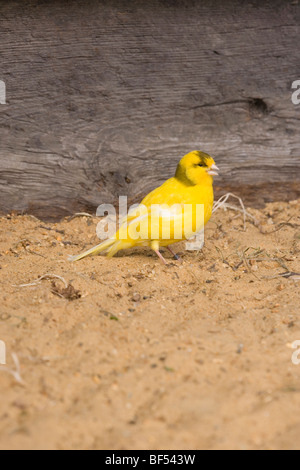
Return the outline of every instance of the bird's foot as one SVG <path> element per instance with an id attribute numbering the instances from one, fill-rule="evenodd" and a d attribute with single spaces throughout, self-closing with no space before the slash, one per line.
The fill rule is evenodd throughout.
<path id="1" fill-rule="evenodd" d="M 172 254 L 175 260 L 180 262 L 181 263 L 183 262 L 179 255 L 177 255 L 168 245 L 167 247 L 168 251 Z"/>

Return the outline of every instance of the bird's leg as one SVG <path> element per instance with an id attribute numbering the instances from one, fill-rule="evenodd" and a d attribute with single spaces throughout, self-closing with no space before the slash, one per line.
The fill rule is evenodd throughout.
<path id="1" fill-rule="evenodd" d="M 163 263 L 164 264 L 166 265 L 167 263 L 163 256 L 162 255 L 159 250 L 160 247 L 159 242 L 158 240 L 152 240 L 151 243 L 151 247 L 152 249 L 157 255 Z"/>
<path id="2" fill-rule="evenodd" d="M 163 256 L 162 255 L 159 251 L 160 250 L 154 250 L 157 255 L 161 260 L 163 263 L 164 264 L 166 265 L 167 263 Z"/>
<path id="3" fill-rule="evenodd" d="M 174 252 L 170 246 L 167 246 L 168 251 L 173 255 L 175 260 L 182 262 L 182 260 L 179 255 L 178 255 Z"/>

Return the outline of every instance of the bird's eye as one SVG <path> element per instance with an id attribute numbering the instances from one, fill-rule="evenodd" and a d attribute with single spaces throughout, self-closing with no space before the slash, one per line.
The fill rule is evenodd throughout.
<path id="1" fill-rule="evenodd" d="M 198 163 L 200 164 L 198 164 L 196 165 L 200 167 L 204 167 L 206 166 L 202 163 Z"/>

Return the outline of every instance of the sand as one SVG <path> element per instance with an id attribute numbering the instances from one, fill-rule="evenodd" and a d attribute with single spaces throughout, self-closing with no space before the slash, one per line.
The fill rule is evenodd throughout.
<path id="1" fill-rule="evenodd" d="M 175 262 L 166 254 L 169 264 L 165 267 L 148 249 L 132 250 L 112 259 L 101 257 L 87 259 L 77 263 L 68 263 L 68 255 L 78 253 L 98 242 L 95 232 L 97 218 L 80 217 L 54 224 L 40 221 L 30 216 L 10 216 L 0 218 L 0 278 L 2 298 L 0 313 L 0 339 L 7 344 L 7 367 L 0 366 L 0 449 L 300 449 L 300 365 L 292 364 L 293 342 L 300 339 L 299 300 L 300 270 L 300 200 L 289 203 L 273 203 L 260 210 L 248 209 L 262 224 L 258 228 L 248 220 L 245 232 L 242 217 L 234 211 L 218 211 L 207 226 L 205 246 L 201 252 L 186 252 L 183 245 L 178 246 L 184 263 Z"/>

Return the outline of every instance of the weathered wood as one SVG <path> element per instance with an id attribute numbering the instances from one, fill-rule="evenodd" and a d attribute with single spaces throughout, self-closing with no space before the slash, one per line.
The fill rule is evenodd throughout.
<path id="1" fill-rule="evenodd" d="M 0 42 L 1 64 L 0 79 L 5 81 L 7 88 L 7 105 L 0 105 L 0 210 L 28 212 L 44 217 L 65 215 L 79 210 L 93 210 L 99 203 L 115 201 L 118 194 L 128 195 L 132 202 L 173 174 L 179 157 L 193 149 L 202 149 L 214 155 L 223 174 L 217 184 L 221 191 L 229 188 L 247 196 L 250 191 L 255 203 L 260 204 L 265 198 L 292 198 L 300 195 L 300 106 L 291 104 L 292 82 L 300 78 L 300 6 L 298 2 L 283 0 L 242 2 L 235 0 L 144 0 L 121 1 L 113 0 L 81 0 L 74 2 L 14 1 L 0 2 Z"/>

